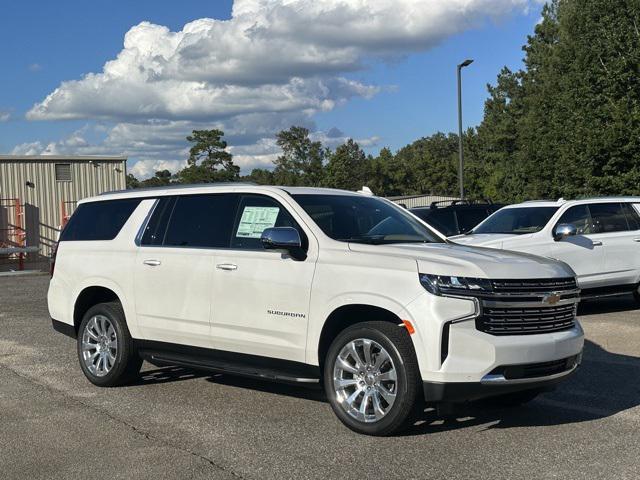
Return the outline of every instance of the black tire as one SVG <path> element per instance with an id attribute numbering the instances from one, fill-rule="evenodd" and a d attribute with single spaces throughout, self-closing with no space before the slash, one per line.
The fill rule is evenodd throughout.
<path id="1" fill-rule="evenodd" d="M 516 408 L 534 400 L 542 392 L 539 390 L 526 390 L 524 391 L 520 391 L 489 398 L 482 400 L 482 405 L 495 408 Z"/>
<path id="2" fill-rule="evenodd" d="M 131 382 L 138 377 L 143 360 L 138 355 L 126 323 L 124 312 L 119 302 L 110 302 L 95 305 L 86 312 L 80 325 L 77 337 L 77 350 L 80 366 L 84 374 L 92 384 L 102 387 L 111 387 L 123 385 Z M 83 339 L 89 323 L 95 317 L 106 317 L 115 332 L 116 339 L 115 359 L 107 373 L 100 375 L 92 371 L 85 361 L 83 349 Z M 87 354 L 91 355 L 94 350 L 90 350 Z"/>
<path id="3" fill-rule="evenodd" d="M 637 304 L 640 304 L 640 284 L 636 285 L 633 291 L 633 295 L 634 299 Z"/>
<path id="4" fill-rule="evenodd" d="M 326 395 L 336 416 L 350 429 L 361 434 L 377 436 L 387 436 L 399 432 L 410 425 L 423 404 L 420 373 L 413 345 L 409 335 L 405 328 L 389 322 L 372 321 L 355 324 L 341 332 L 333 341 L 324 360 L 324 369 L 323 376 Z M 338 357 L 342 349 L 353 340 L 366 339 L 375 342 L 387 352 L 393 363 L 385 363 L 387 369 L 394 367 L 397 379 L 391 383 L 384 383 L 395 391 L 395 401 L 391 404 L 381 400 L 381 396 L 377 392 L 379 381 L 373 385 L 360 383 L 366 389 L 376 389 L 370 394 L 377 395 L 377 402 L 384 404 L 388 409 L 382 418 L 368 421 L 358 420 L 343 407 L 334 386 L 334 371 Z M 365 409 L 374 416 L 374 398 L 370 398 L 366 403 Z M 355 374 L 348 380 L 356 380 Z M 372 376 L 366 380 L 373 382 Z M 354 384 L 353 393 L 358 388 Z"/>

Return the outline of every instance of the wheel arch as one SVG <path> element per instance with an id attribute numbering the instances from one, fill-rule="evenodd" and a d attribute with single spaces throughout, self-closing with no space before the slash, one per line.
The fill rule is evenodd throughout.
<path id="1" fill-rule="evenodd" d="M 397 314 L 386 308 L 370 304 L 359 303 L 343 304 L 336 308 L 328 315 L 320 333 L 317 347 L 318 363 L 322 371 L 325 357 L 332 342 L 340 332 L 351 326 L 364 321 L 383 321 L 398 325 L 402 325 L 403 321 Z"/>
<path id="2" fill-rule="evenodd" d="M 128 303 L 121 290 L 118 285 L 106 279 L 94 278 L 96 279 L 88 279 L 79 286 L 77 293 L 73 298 L 73 302 L 71 310 L 74 327 L 77 331 L 84 315 L 89 308 L 99 303 L 117 301 L 121 304 L 127 320 L 128 327 L 132 329 L 128 319 L 132 318 Z"/>

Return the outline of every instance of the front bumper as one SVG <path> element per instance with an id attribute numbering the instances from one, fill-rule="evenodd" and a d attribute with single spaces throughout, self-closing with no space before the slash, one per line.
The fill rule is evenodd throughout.
<path id="1" fill-rule="evenodd" d="M 557 361 L 579 355 L 584 345 L 584 333 L 577 319 L 573 328 L 555 332 L 523 335 L 493 335 L 480 331 L 477 327 L 475 319 L 479 314 L 478 303 L 470 299 L 451 298 L 434 296 L 426 292 L 405 308 L 415 327 L 416 333 L 411 336 L 417 353 L 422 380 L 436 386 L 434 390 L 442 390 L 441 384 L 482 385 L 487 383 L 485 377 L 501 366 L 529 365 Z"/>
<path id="2" fill-rule="evenodd" d="M 444 383 L 427 381 L 423 382 L 424 398 L 427 403 L 459 403 L 528 390 L 550 391 L 557 385 L 575 372 L 581 363 L 582 353 L 574 356 L 554 362 L 546 362 L 542 364 L 529 364 L 498 367 L 484 377 L 478 382 L 460 382 Z M 546 368 L 549 373 L 548 375 L 542 375 Z"/>

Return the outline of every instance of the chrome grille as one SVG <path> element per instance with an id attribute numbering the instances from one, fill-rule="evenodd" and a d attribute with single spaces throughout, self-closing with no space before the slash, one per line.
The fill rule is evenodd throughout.
<path id="1" fill-rule="evenodd" d="M 572 328 L 574 324 L 575 314 L 575 303 L 557 307 L 523 308 L 483 308 L 483 314 L 478 320 L 478 328 L 484 332 L 496 335 L 501 335 L 531 333 L 547 333 Z"/>
<path id="2" fill-rule="evenodd" d="M 522 280 L 492 280 L 492 284 L 494 292 L 501 293 L 542 292 L 572 290 L 577 289 L 576 280 L 573 278 L 562 278 L 558 279 L 544 279 Z"/>
<path id="3" fill-rule="evenodd" d="M 562 278 L 560 279 L 500 280 L 492 280 L 493 291 L 488 294 L 484 294 L 480 300 L 481 312 L 476 321 L 476 329 L 494 335 L 519 335 L 549 333 L 574 328 L 579 292 L 574 278 Z"/>

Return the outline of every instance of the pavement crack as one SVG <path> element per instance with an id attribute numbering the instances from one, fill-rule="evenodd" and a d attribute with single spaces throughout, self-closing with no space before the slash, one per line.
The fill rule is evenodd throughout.
<path id="1" fill-rule="evenodd" d="M 106 417 L 110 420 L 124 426 L 130 430 L 135 434 L 147 440 L 158 443 L 162 445 L 192 456 L 205 462 L 215 469 L 226 473 L 235 478 L 247 480 L 248 478 L 206 456 L 188 448 L 173 443 L 168 440 L 161 437 L 157 437 L 129 422 L 112 414 L 104 409 L 68 394 L 62 390 L 54 388 L 16 370 L 4 364 L 0 363 L 0 367 L 12 373 L 16 376 L 52 394 L 69 400 Z"/>

